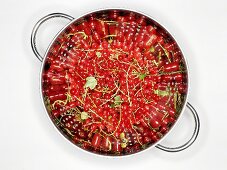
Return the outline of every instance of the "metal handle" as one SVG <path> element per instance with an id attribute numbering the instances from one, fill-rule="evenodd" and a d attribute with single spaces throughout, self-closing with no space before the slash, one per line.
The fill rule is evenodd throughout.
<path id="1" fill-rule="evenodd" d="M 193 144 L 197 137 L 199 132 L 200 127 L 200 123 L 198 115 L 196 111 L 193 106 L 189 103 L 187 101 L 187 105 L 186 105 L 193 115 L 195 122 L 195 128 L 193 134 L 189 140 L 184 144 L 180 146 L 176 147 L 168 147 L 158 144 L 156 147 L 159 149 L 164 150 L 162 151 L 173 152 L 178 152 L 184 150 Z"/>
<path id="2" fill-rule="evenodd" d="M 48 20 L 50 20 L 50 19 L 58 17 L 67 19 L 71 21 L 74 19 L 73 17 L 63 13 L 51 13 L 53 14 L 49 14 L 40 19 L 35 25 L 32 31 L 31 38 L 31 46 L 34 53 L 37 58 L 42 62 L 43 58 L 38 51 L 36 45 L 36 38 L 37 32 L 39 28 L 42 24 Z"/>

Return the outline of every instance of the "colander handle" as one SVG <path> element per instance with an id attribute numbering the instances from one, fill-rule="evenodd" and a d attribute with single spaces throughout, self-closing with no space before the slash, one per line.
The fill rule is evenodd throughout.
<path id="1" fill-rule="evenodd" d="M 34 53 L 37 58 L 42 62 L 43 58 L 43 57 L 38 51 L 36 45 L 36 38 L 37 32 L 41 25 L 45 22 L 53 18 L 63 18 L 67 19 L 71 21 L 74 19 L 73 17 L 63 13 L 52 13 L 50 14 L 49 14 L 45 16 L 38 21 L 33 28 L 31 35 L 31 46 Z"/>
<path id="2" fill-rule="evenodd" d="M 193 115 L 195 123 L 195 126 L 193 134 L 189 140 L 184 144 L 180 146 L 176 147 L 167 147 L 160 144 L 156 145 L 156 148 L 160 149 L 164 151 L 171 152 L 178 152 L 184 150 L 190 146 L 194 143 L 198 135 L 200 128 L 200 123 L 198 115 L 196 111 L 193 106 L 189 103 L 187 101 L 187 105 L 186 105 L 189 110 L 190 110 Z"/>

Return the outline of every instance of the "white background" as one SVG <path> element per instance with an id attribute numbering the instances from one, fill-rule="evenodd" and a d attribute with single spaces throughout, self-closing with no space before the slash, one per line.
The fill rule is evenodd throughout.
<path id="1" fill-rule="evenodd" d="M 226 107 L 227 103 L 227 0 L 212 1 L 208 0 L 155 0 L 83 0 L 79 1 L 73 0 L 1 0 L 0 11 L 0 104 L 1 108 L 0 115 L 0 170 L 11 170 L 65 169 L 95 169 L 99 170 L 114 169 L 144 169 L 193 170 L 201 169 L 208 170 L 216 169 L 221 170 L 227 169 L 227 111 Z M 63 12 L 77 17 L 91 11 L 106 7 L 118 7 L 127 8 L 143 12 L 151 16 L 164 26 L 175 37 L 182 49 L 188 61 L 190 69 L 191 87 L 189 100 L 198 111 L 201 121 L 201 130 L 197 141 L 188 149 L 179 153 L 167 153 L 154 148 L 140 154 L 128 157 L 114 158 L 101 157 L 84 152 L 72 145 L 59 134 L 49 120 L 42 105 L 39 90 L 39 76 L 41 64 L 35 57 L 30 46 L 30 35 L 32 28 L 36 21 L 48 13 L 57 12 Z M 193 119 L 187 110 L 176 127 L 162 144 L 176 145 L 186 141 L 193 132 Z M 43 53 L 56 32 L 68 22 L 56 18 L 51 22 L 44 24 L 38 35 L 39 50 Z"/>

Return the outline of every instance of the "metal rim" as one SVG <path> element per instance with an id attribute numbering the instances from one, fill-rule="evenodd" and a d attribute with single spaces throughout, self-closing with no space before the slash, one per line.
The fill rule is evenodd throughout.
<path id="1" fill-rule="evenodd" d="M 174 124 L 170 129 L 168 133 L 167 133 L 160 139 L 155 143 L 149 147 L 144 150 L 131 154 L 127 155 L 113 156 L 109 155 L 105 155 L 105 157 L 125 157 L 143 153 L 145 151 L 149 151 L 147 150 L 153 148 L 163 141 L 168 135 L 173 130 L 175 126 L 180 120 L 185 109 L 187 103 L 190 86 L 189 72 L 188 63 L 183 52 L 180 47 L 179 43 L 177 43 L 176 39 L 169 33 L 168 29 L 167 29 L 162 25 L 158 23 L 154 17 L 150 17 L 150 16 L 140 11 L 138 12 L 134 10 L 122 8 L 106 8 L 102 9 L 98 9 L 88 12 L 84 13 L 84 14 L 77 17 L 67 24 L 58 32 L 50 43 L 46 51 L 42 61 L 45 61 L 47 55 L 50 48 L 56 39 L 62 32 L 66 28 L 71 24 L 80 18 L 89 14 L 102 11 L 109 10 L 121 10 L 134 12 L 145 16 L 151 19 L 159 24 L 163 29 L 167 31 L 170 36 L 172 37 L 179 47 L 183 56 L 184 61 L 186 66 L 188 78 L 187 76 L 187 84 L 188 86 L 184 104 L 183 104 L 181 112 L 179 116 Z M 42 91 L 42 74 L 44 63 L 45 62 L 42 62 L 40 74 L 40 92 L 42 101 L 44 108 L 45 108 Z M 89 153 L 93 155 L 101 156 L 103 157 L 104 155 L 99 154 L 85 150 L 80 148 L 80 150 L 83 150 L 84 152 Z M 76 145 L 74 144 L 67 139 L 58 129 L 55 125 L 54 126 L 61 135 L 65 137 L 64 138 L 74 146 Z M 53 122 L 52 121 L 46 109 L 45 109 L 48 117 L 51 122 Z"/>

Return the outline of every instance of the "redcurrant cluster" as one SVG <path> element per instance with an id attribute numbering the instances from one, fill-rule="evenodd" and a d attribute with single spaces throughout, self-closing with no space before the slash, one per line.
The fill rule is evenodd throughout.
<path id="1" fill-rule="evenodd" d="M 47 109 L 52 119 L 61 132 L 75 144 L 85 149 L 93 152 L 113 155 L 114 154 L 129 154 L 134 153 L 146 148 L 156 142 L 166 134 L 176 120 L 181 110 L 187 90 L 187 77 L 185 65 L 182 54 L 173 38 L 160 26 L 155 22 L 142 15 L 132 12 L 114 10 L 110 12 L 106 11 L 89 15 L 78 20 L 71 24 L 60 34 L 52 45 L 45 61 L 42 77 L 43 83 L 42 89 Z"/>

